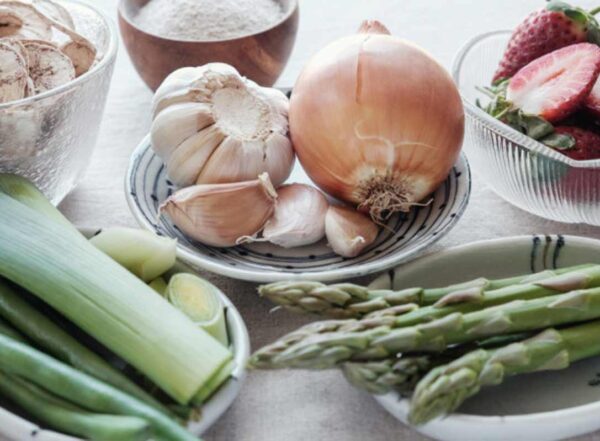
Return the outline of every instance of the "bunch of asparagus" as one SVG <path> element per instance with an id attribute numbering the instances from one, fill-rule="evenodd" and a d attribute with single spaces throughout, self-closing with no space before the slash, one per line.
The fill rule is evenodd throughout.
<path id="1" fill-rule="evenodd" d="M 281 306 L 292 311 L 313 313 L 339 318 L 309 324 L 262 348 L 251 356 L 250 367 L 263 369 L 293 368 L 308 369 L 339 368 L 353 385 L 379 395 L 393 391 L 412 396 L 409 418 L 412 423 L 421 424 L 451 412 L 483 386 L 500 384 L 506 376 L 541 370 L 567 368 L 571 362 L 600 354 L 600 265 L 589 264 L 498 280 L 478 279 L 457 285 L 434 289 L 412 288 L 399 291 L 373 290 L 353 284 L 326 285 L 315 282 L 281 282 L 259 287 L 259 293 Z"/>

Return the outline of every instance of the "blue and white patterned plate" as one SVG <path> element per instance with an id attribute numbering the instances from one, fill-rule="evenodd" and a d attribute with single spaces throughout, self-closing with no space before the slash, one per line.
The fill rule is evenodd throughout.
<path id="1" fill-rule="evenodd" d="M 126 195 L 131 211 L 141 225 L 160 234 L 178 239 L 178 253 L 180 258 L 192 266 L 204 269 L 233 278 L 257 282 L 268 282 L 291 279 L 304 279 L 328 281 L 362 276 L 387 269 L 411 259 L 438 240 L 453 227 L 466 208 L 470 196 L 471 176 L 467 160 L 462 154 L 444 183 L 432 195 L 431 203 L 423 207 L 416 207 L 407 214 L 395 216 L 389 221 L 387 229 L 382 229 L 375 243 L 360 255 L 354 258 L 344 258 L 333 253 L 324 240 L 314 245 L 291 249 L 286 249 L 267 243 L 256 243 L 227 248 L 217 248 L 205 245 L 187 238 L 168 218 L 159 216 L 158 206 L 177 189 L 167 178 L 164 164 L 151 150 L 149 137 L 146 137 L 132 154 L 126 178 Z M 288 182 L 311 183 L 298 161 Z"/>

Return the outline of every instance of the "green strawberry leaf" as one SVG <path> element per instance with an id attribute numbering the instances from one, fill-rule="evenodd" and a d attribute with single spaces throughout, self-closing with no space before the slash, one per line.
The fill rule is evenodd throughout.
<path id="1" fill-rule="evenodd" d="M 589 42 L 597 45 L 600 46 L 600 30 L 597 25 L 591 26 L 593 25 L 590 25 L 587 32 L 587 38 Z"/>
<path id="2" fill-rule="evenodd" d="M 520 124 L 523 128 L 528 136 L 534 139 L 538 140 L 543 138 L 548 135 L 552 134 L 554 131 L 554 127 L 547 121 L 539 116 L 526 114 L 519 110 L 518 115 Z"/>
<path id="3" fill-rule="evenodd" d="M 546 9 L 550 11 L 561 12 L 566 12 L 564 11 L 569 10 L 573 9 L 573 7 L 567 3 L 562 1 L 556 0 L 549 0 L 546 5 Z"/>
<path id="4" fill-rule="evenodd" d="M 571 149 L 575 147 L 575 140 L 572 136 L 563 134 L 553 133 L 539 140 L 544 144 L 552 148 L 559 150 L 567 150 Z"/>
<path id="5" fill-rule="evenodd" d="M 588 23 L 589 15 L 584 11 L 576 9 L 567 9 L 563 11 L 562 11 L 565 15 L 575 22 L 585 25 Z"/>

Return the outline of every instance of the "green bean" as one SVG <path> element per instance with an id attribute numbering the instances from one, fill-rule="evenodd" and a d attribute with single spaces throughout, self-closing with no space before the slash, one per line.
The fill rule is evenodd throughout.
<path id="1" fill-rule="evenodd" d="M 135 398 L 82 372 L 78 371 L 67 365 L 60 362 L 45 354 L 0 334 L 0 370 L 22 377 L 69 401 L 89 410 L 100 413 L 137 416 L 148 421 L 152 427 L 155 437 L 162 440 L 181 441 L 198 441 L 198 439 L 169 417 Z"/>
<path id="2" fill-rule="evenodd" d="M 22 408 L 26 412 L 51 428 L 67 434 L 81 436 L 93 441 L 143 441 L 150 438 L 151 432 L 149 424 L 144 420 L 138 417 L 128 416 L 96 414 L 84 410 L 52 395 L 40 388 L 18 377 L 0 372 L 0 393 Z"/>

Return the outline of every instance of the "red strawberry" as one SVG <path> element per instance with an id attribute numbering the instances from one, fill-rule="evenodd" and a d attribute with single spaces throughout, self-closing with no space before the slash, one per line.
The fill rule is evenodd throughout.
<path id="1" fill-rule="evenodd" d="M 570 135 L 575 141 L 575 147 L 568 149 L 558 150 L 563 154 L 573 159 L 578 160 L 600 159 L 600 134 L 574 126 L 557 126 L 555 129 L 555 133 Z"/>
<path id="2" fill-rule="evenodd" d="M 511 37 L 493 79 L 494 84 L 504 78 L 510 78 L 520 69 L 532 61 L 546 54 L 566 46 L 587 41 L 600 44 L 600 33 L 598 24 L 593 15 L 596 11 L 587 12 L 559 1 L 549 1 L 545 8 L 532 13 L 516 28 Z"/>
<path id="3" fill-rule="evenodd" d="M 600 118 L 600 80 L 597 80 L 590 93 L 586 99 L 585 98 L 584 105 L 585 109 L 591 113 L 598 118 Z"/>
<path id="4" fill-rule="evenodd" d="M 535 60 L 517 72 L 510 80 L 507 88 L 506 97 L 515 106 L 527 114 L 539 116 L 550 122 L 559 121 L 578 109 L 589 94 L 600 74 L 600 47 L 594 44 L 586 43 L 580 43 L 559 49 Z"/>

